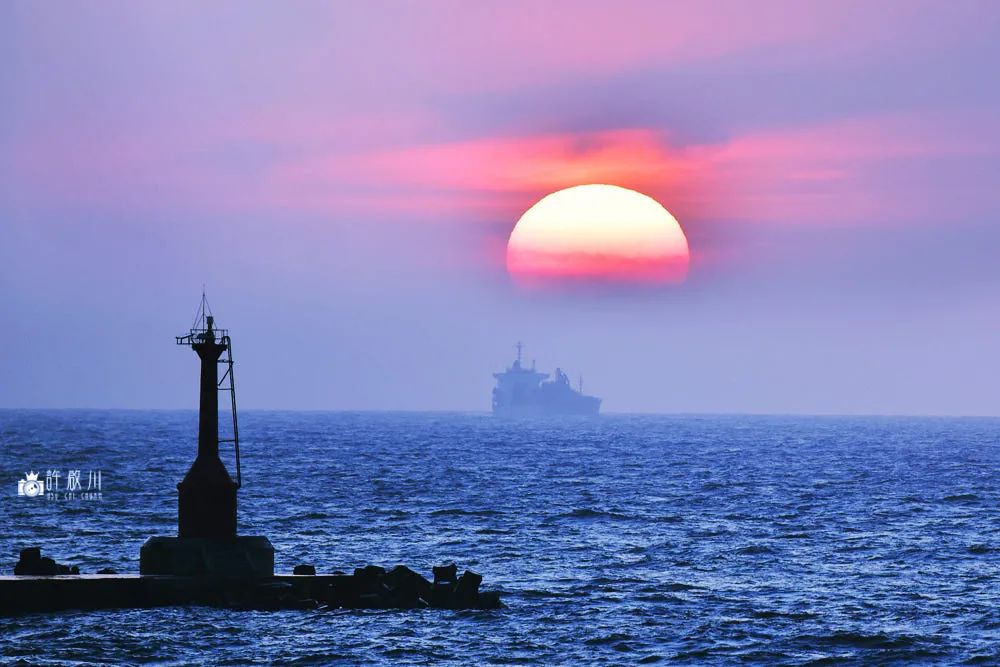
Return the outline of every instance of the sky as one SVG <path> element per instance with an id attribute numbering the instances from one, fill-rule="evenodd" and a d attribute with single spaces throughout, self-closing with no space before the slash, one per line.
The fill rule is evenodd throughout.
<path id="1" fill-rule="evenodd" d="M 1000 4 L 985 1 L 673 2 L 508 1 L 344 2 L 9 2 L 0 8 L 0 407 L 187 408 L 197 406 L 197 358 L 172 340 L 190 327 L 204 285 L 218 322 L 232 331 L 239 402 L 246 408 L 358 410 L 489 410 L 492 373 L 511 363 L 518 339 L 543 371 L 559 366 L 601 398 L 607 412 L 1000 415 L 1000 99 Z M 681 222 L 692 252 L 688 279 L 680 285 L 523 288 L 506 274 L 505 242 L 519 216 L 548 192 L 585 183 L 611 183 L 652 195 Z"/>

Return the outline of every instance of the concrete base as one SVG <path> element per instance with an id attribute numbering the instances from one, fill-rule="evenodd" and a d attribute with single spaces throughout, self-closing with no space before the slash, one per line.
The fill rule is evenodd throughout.
<path id="1" fill-rule="evenodd" d="M 239 537 L 217 539 L 168 537 L 152 537 L 147 539 L 140 551 L 140 575 L 195 576 L 208 576 L 224 578 L 265 578 L 274 576 L 274 549 L 268 538 L 261 536 L 237 536 Z"/>

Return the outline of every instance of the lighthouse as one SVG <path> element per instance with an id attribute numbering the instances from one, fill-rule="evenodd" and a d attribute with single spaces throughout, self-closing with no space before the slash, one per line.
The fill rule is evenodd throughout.
<path id="1" fill-rule="evenodd" d="M 198 445 L 197 456 L 183 480 L 178 485 L 178 537 L 205 538 L 223 538 L 236 536 L 236 500 L 238 485 L 231 477 L 219 456 L 218 412 L 219 376 L 218 370 L 221 363 L 231 364 L 231 354 L 225 363 L 221 361 L 221 354 L 230 352 L 230 341 L 227 331 L 215 331 L 213 315 L 206 315 L 203 328 L 176 339 L 179 345 L 190 345 L 200 360 L 200 387 Z M 230 366 L 225 375 L 232 382 L 232 370 Z"/>
<path id="2" fill-rule="evenodd" d="M 175 337 L 177 345 L 188 346 L 195 352 L 199 361 L 199 413 L 196 456 L 185 476 L 177 485 L 178 528 L 177 537 L 150 537 L 140 551 L 140 574 L 168 575 L 273 576 L 273 547 L 265 536 L 237 536 L 237 492 L 242 484 L 231 337 L 227 330 L 218 328 L 204 293 L 195 321 L 187 334 Z M 232 439 L 219 440 L 219 394 L 229 392 L 232 421 Z M 233 443 L 236 478 L 232 477 L 220 457 L 220 442 Z M 220 379 L 220 367 L 225 369 Z"/>

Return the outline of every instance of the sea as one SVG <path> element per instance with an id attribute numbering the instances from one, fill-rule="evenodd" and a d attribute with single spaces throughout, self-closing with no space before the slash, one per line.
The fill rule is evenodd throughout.
<path id="1" fill-rule="evenodd" d="M 276 570 L 312 563 L 319 572 L 348 571 L 365 564 L 406 565 L 429 576 L 433 566 L 451 562 L 484 575 L 483 589 L 500 591 L 505 608 L 494 611 L 303 610 L 267 612 L 191 607 L 18 615 L 0 618 L 0 663 L 43 665 L 150 664 L 428 665 L 831 664 L 1000 664 L 1000 419 L 606 415 L 598 418 L 504 421 L 480 413 L 247 412 L 240 415 L 243 487 L 239 497 L 239 532 L 269 537 L 276 549 Z M 196 453 L 197 414 L 185 411 L 30 411 L 0 410 L 0 574 L 11 574 L 21 547 L 42 546 L 43 553 L 92 573 L 104 568 L 137 573 L 139 548 L 148 535 L 176 535 L 176 487 Z M 59 485 L 51 497 L 18 496 L 18 482 L 30 471 Z M 223 459 L 233 471 L 233 452 L 223 444 Z"/>

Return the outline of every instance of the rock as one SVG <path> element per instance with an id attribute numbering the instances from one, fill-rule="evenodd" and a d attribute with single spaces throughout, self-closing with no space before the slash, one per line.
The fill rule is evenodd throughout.
<path id="1" fill-rule="evenodd" d="M 27 575 L 42 574 L 38 571 L 41 566 L 41 551 L 40 547 L 30 547 L 21 550 L 19 561 L 15 564 L 14 575 Z"/>
<path id="2" fill-rule="evenodd" d="M 383 582 L 387 589 L 393 606 L 397 608 L 414 608 L 426 606 L 432 586 L 423 576 L 404 566 L 399 565 L 385 575 Z"/>
<path id="3" fill-rule="evenodd" d="M 455 583 L 457 579 L 457 565 L 453 563 L 445 566 L 433 566 L 434 584 L 445 583 Z"/>
<path id="4" fill-rule="evenodd" d="M 354 573 L 354 577 L 360 593 L 382 593 L 384 589 L 382 581 L 385 575 L 385 569 L 379 566 L 370 565 L 364 567 L 355 569 Z"/>
<path id="5" fill-rule="evenodd" d="M 359 593 L 357 582 L 353 576 L 341 574 L 328 577 L 329 583 L 317 593 L 318 598 L 331 608 L 348 607 L 356 607 Z"/>
<path id="6" fill-rule="evenodd" d="M 384 580 L 385 585 L 393 592 L 405 592 L 407 595 L 411 594 L 415 597 L 427 598 L 433 585 L 420 574 L 403 565 L 399 565 L 385 575 Z"/>
<path id="7" fill-rule="evenodd" d="M 228 606 L 236 608 L 247 608 L 259 610 L 276 610 L 284 608 L 290 608 L 296 601 L 293 585 L 287 582 L 267 582 L 258 584 L 252 589 L 227 598 Z"/>
<path id="8" fill-rule="evenodd" d="M 478 606 L 479 587 L 482 581 L 482 576 L 467 569 L 459 579 L 454 590 L 454 599 L 456 606 L 464 608 L 469 608 Z"/>
<path id="9" fill-rule="evenodd" d="M 55 575 L 59 573 L 59 566 L 54 559 L 47 557 L 41 557 L 34 565 L 35 570 L 32 574 L 45 575 Z"/>
<path id="10" fill-rule="evenodd" d="M 58 574 L 58 568 L 54 560 L 50 558 L 45 557 L 32 561 L 20 561 L 15 565 L 14 572 L 15 575 L 29 576 L 49 576 Z"/>
<path id="11" fill-rule="evenodd" d="M 109 575 L 113 575 L 118 573 L 113 569 L 111 568 L 103 568 L 99 570 L 98 570 L 96 574 Z"/>
<path id="12" fill-rule="evenodd" d="M 54 559 L 41 556 L 41 550 L 38 546 L 20 550 L 20 559 L 14 569 L 14 574 L 21 576 L 43 576 L 79 574 L 79 568 L 75 566 L 70 566 L 56 563 Z"/>
<path id="13" fill-rule="evenodd" d="M 41 557 L 41 548 L 36 546 L 27 548 L 21 550 L 19 555 L 20 561 L 26 563 L 37 562 Z"/>
<path id="14" fill-rule="evenodd" d="M 485 591 L 478 594 L 478 608 L 483 609 L 499 609 L 504 606 L 500 599 L 499 593 L 494 591 Z"/>
<path id="15" fill-rule="evenodd" d="M 432 585 L 427 601 L 431 607 L 440 608 L 451 608 L 454 585 L 447 582 L 440 582 Z"/>
<path id="16" fill-rule="evenodd" d="M 385 576 L 386 572 L 383 567 L 374 565 L 369 565 L 364 567 L 355 569 L 354 572 L 355 577 L 363 579 L 380 579 Z"/>
<path id="17" fill-rule="evenodd" d="M 313 565 L 305 564 L 301 564 L 294 567 L 293 572 L 294 575 L 316 575 L 316 570 Z"/>

